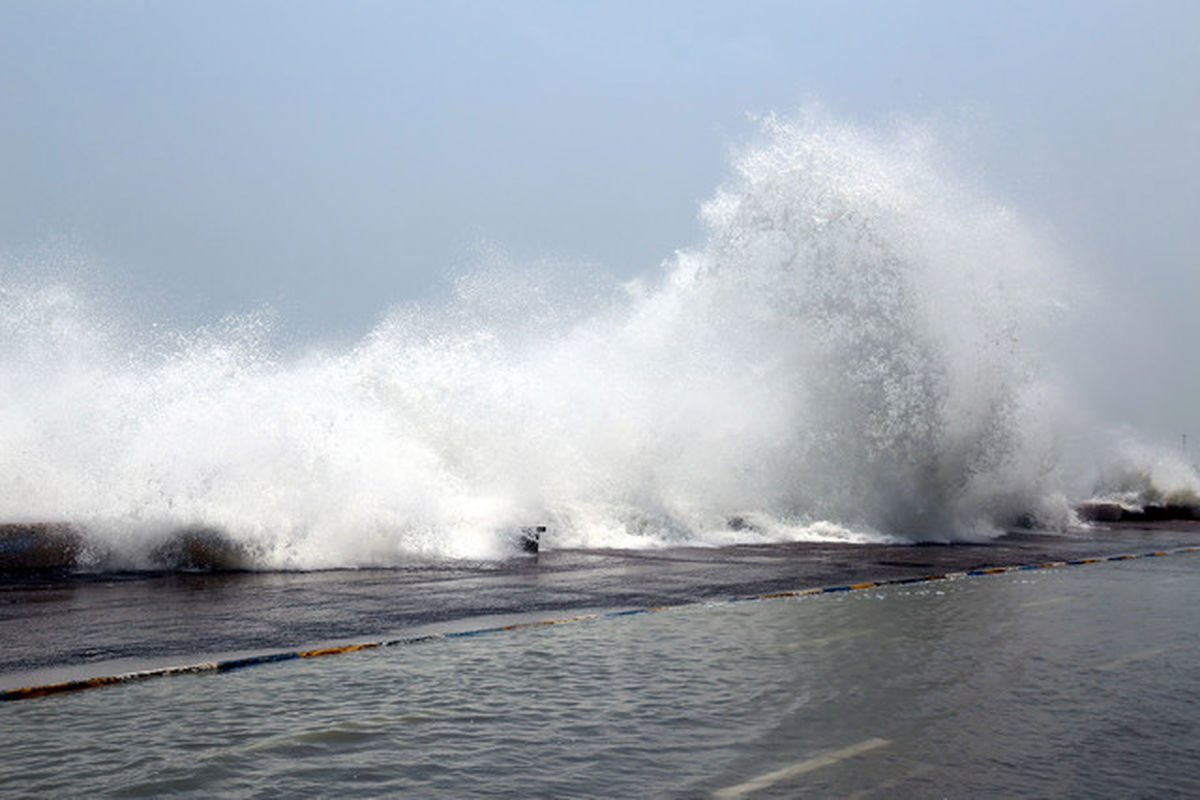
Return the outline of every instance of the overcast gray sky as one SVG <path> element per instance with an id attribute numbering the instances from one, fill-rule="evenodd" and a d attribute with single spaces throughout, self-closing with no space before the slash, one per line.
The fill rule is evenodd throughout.
<path id="1" fill-rule="evenodd" d="M 620 279 L 644 273 L 700 237 L 697 208 L 729 174 L 729 150 L 754 134 L 746 114 L 788 113 L 815 98 L 837 117 L 873 127 L 900 118 L 936 121 L 966 176 L 1052 234 L 1101 297 L 1123 307 L 1088 306 L 1074 345 L 1073 380 L 1104 415 L 1167 439 L 1189 430 L 1200 442 L 1200 320 L 1200 2 L 520 2 L 73 2 L 0 0 L 0 255 L 27 263 L 81 262 L 179 324 L 189 325 L 270 302 L 292 329 L 314 335 L 361 334 L 392 303 L 440 292 L 447 272 L 468 265 L 480 239 L 496 242 L 519 258 L 553 253 L 600 265 Z"/>

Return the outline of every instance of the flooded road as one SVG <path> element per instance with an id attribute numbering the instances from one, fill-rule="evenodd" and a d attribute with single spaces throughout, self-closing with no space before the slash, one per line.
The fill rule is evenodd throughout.
<path id="1" fill-rule="evenodd" d="M 989 543 L 920 546 L 822 543 L 632 551 L 545 551 L 537 556 L 501 562 L 432 564 L 405 569 L 274 573 L 198 573 L 47 576 L 11 575 L 0 586 L 0 689 L 294 647 L 312 647 L 460 627 L 480 619 L 511 621 L 572 612 L 684 604 L 861 580 L 891 579 L 999 565 L 1024 564 L 1200 544 L 1200 522 L 1120 524 L 1062 533 L 1013 532 Z"/>
<path id="2" fill-rule="evenodd" d="M 222 674 L 187 675 L 0 705 L 4 795 L 179 796 L 325 794 L 348 796 L 613 797 L 1190 797 L 1200 793 L 1200 634 L 1193 621 L 1200 594 L 1200 553 L 1181 554 L 764 600 L 699 602 L 654 613 L 609 617 L 273 664 Z M 812 565 L 821 576 L 837 565 Z M 590 586 L 610 582 L 594 572 Z"/>

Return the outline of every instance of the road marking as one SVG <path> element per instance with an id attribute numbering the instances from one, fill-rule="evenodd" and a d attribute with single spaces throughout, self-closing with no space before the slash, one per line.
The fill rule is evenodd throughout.
<path id="1" fill-rule="evenodd" d="M 1051 598 L 1039 599 L 1021 603 L 1021 606 L 1026 608 L 1060 604 L 1065 602 L 1069 599 L 1066 597 L 1049 597 Z"/>
<path id="2" fill-rule="evenodd" d="M 783 781 L 833 764 L 871 750 L 889 745 L 891 740 L 879 738 L 871 738 L 858 743 L 754 778 L 749 781 L 714 792 L 714 798 L 737 798 Z"/>
<path id="3" fill-rule="evenodd" d="M 873 633 L 873 629 L 861 629 L 859 630 L 853 630 L 827 636 L 808 639 L 799 643 L 800 646 L 823 646 L 829 644 L 863 636 Z"/>
<path id="4" fill-rule="evenodd" d="M 855 792 L 847 796 L 847 800 L 860 800 L 874 795 L 878 795 L 885 790 L 893 788 L 905 782 L 919 777 L 933 771 L 935 766 L 925 763 L 917 763 L 913 768 L 898 776 L 886 780 L 872 787 Z"/>
<path id="5" fill-rule="evenodd" d="M 1115 670 L 1128 664 L 1152 658 L 1165 652 L 1167 648 L 1164 646 L 1151 648 L 1138 651 L 1122 656 L 1111 661 L 1100 664 L 1096 668 L 1103 671 L 1110 671 Z"/>
<path id="6" fill-rule="evenodd" d="M 824 637 L 817 637 L 802 639 L 782 645 L 779 649 L 783 652 L 816 649 L 821 648 L 830 644 L 864 636 L 874 633 L 874 629 L 859 629 L 839 633 Z"/>

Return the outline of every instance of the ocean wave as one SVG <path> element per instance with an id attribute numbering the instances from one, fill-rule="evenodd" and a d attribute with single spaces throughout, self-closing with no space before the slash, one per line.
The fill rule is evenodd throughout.
<path id="1" fill-rule="evenodd" d="M 422 559 L 505 557 L 513 552 L 505 531 L 546 524 L 545 547 L 635 547 L 805 540 L 984 539 L 1013 524 L 1061 526 L 1072 518 L 1054 434 L 1059 417 L 1031 341 L 1060 314 L 1056 262 L 1016 213 L 960 182 L 938 164 L 936 139 L 918 128 L 882 135 L 807 112 L 793 119 L 767 118 L 759 142 L 737 155 L 731 180 L 701 209 L 707 238 L 639 279 L 620 286 L 590 272 L 488 264 L 458 279 L 446 303 L 399 305 L 357 342 L 296 350 L 280 347 L 270 311 L 234 315 L 198 330 L 156 330 L 68 283 L 0 275 L 0 521 L 66 521 L 84 532 L 91 549 L 134 565 L 186 564 L 189 548 L 218 553 L 240 567 L 294 569 L 403 564 Z"/>

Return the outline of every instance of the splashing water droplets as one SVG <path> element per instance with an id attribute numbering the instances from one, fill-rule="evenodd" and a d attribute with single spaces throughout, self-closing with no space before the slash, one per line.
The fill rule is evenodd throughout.
<path id="1" fill-rule="evenodd" d="M 702 208 L 708 239 L 625 288 L 505 265 L 462 277 L 451 300 L 438 307 L 401 306 L 354 346 L 287 357 L 274 349 L 269 314 L 250 315 L 149 346 L 106 325 L 104 314 L 62 287 L 5 287 L 0 444 L 0 518 L 80 520 L 136 557 L 140 539 L 173 526 L 211 525 L 247 546 L 260 566 L 293 568 L 402 563 L 414 558 L 502 555 L 496 532 L 546 522 L 551 548 L 904 536 L 946 539 L 986 535 L 1020 515 L 1066 519 L 1045 448 L 1027 332 L 1047 318 L 1054 271 L 1014 215 L 940 177 L 930 137 L 920 132 L 885 138 L 810 116 L 797 121 L 768 118 L 763 143 L 738 157 L 733 181 Z"/>

